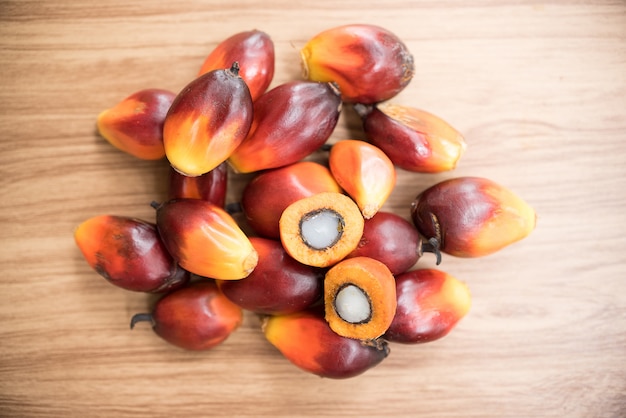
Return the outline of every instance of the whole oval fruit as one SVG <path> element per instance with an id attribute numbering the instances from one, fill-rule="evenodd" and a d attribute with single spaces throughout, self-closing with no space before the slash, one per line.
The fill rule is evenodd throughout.
<path id="1" fill-rule="evenodd" d="M 354 105 L 355 110 L 361 116 L 364 130 L 370 143 L 380 148 L 398 167 L 412 172 L 433 173 L 453 170 L 466 149 L 466 143 L 463 136 L 457 130 L 444 120 L 433 114 L 413 107 L 385 103 L 372 106 Z"/>
<path id="2" fill-rule="evenodd" d="M 157 206 L 156 224 L 160 235 L 166 248 L 175 260 L 188 271 L 200 276 L 224 280 L 236 280 L 246 277 L 255 267 L 258 261 L 258 255 L 247 237 L 233 218 L 223 209 L 207 201 L 196 199 L 177 199 L 169 201 Z"/>
<path id="3" fill-rule="evenodd" d="M 279 241 L 256 237 L 250 237 L 250 241 L 257 252 L 259 256 L 258 264 L 248 277 L 240 280 L 224 281 L 217 282 L 219 288 L 225 296 L 242 308 L 261 314 L 285 314 L 302 311 L 321 299 L 323 286 L 323 270 L 301 264 L 288 255 Z"/>
<path id="4" fill-rule="evenodd" d="M 74 235 L 76 243 L 89 265 L 109 282 L 114 285 L 127 290 L 141 292 L 166 292 L 184 285 L 189 279 L 189 274 L 175 262 L 167 250 L 158 233 L 155 225 L 143 220 L 124 216 L 106 215 L 99 215 L 91 218 L 81 223 L 76 229 Z"/>
<path id="5" fill-rule="evenodd" d="M 202 75 L 210 71 L 228 68 L 233 62 L 238 61 L 240 68 L 240 75 L 248 87 L 253 101 L 266 91 L 274 76 L 275 58 L 274 43 L 267 33 L 256 29 L 237 33 L 220 42 L 206 58 L 200 70 L 198 75 Z"/>
<path id="6" fill-rule="evenodd" d="M 428 188 L 418 195 L 411 206 L 411 216 L 414 223 L 423 236 L 437 241 L 441 251 L 459 257 L 479 257 L 493 253 L 528 236 L 534 230 L 536 223 L 536 214 L 531 206 L 510 190 L 486 178 L 474 177 L 460 177 L 442 181 Z"/>
<path id="7" fill-rule="evenodd" d="M 252 122 L 252 99 L 248 88 L 242 78 L 238 75 L 239 66 L 236 61 L 230 69 L 210 71 L 192 81 L 177 95 L 168 112 L 163 127 L 163 137 L 166 156 L 172 166 L 181 173 L 188 176 L 198 176 L 210 171 L 226 160 L 247 135 Z"/>
<path id="8" fill-rule="evenodd" d="M 404 273 L 396 276 L 396 289 L 397 303 L 396 312 L 391 325 L 383 337 L 389 341 L 409 344 L 430 342 L 446 336 L 468 312 L 471 306 L 471 296 L 468 288 L 465 284 L 454 277 L 442 271 L 433 269 L 420 269 Z"/>
<path id="9" fill-rule="evenodd" d="M 268 91 L 254 103 L 254 118 L 248 135 L 234 151 L 228 160 L 230 164 L 237 172 L 246 173 L 285 166 L 301 160 L 321 147 L 331 135 L 337 123 L 342 105 L 338 91 L 332 83 L 319 83 L 299 80 L 282 84 Z"/>
<path id="10" fill-rule="evenodd" d="M 291 204 L 298 200 L 323 192 L 335 192 L 339 193 L 341 189 L 327 167 L 312 161 L 301 161 L 286 166 L 262 172 L 253 178 L 244 188 L 241 199 L 241 205 L 248 223 L 256 233 L 267 238 L 280 239 L 279 220 L 283 211 Z"/>
<path id="11" fill-rule="evenodd" d="M 415 265 L 425 252 L 432 252 L 436 254 L 439 262 L 439 250 L 427 242 L 423 242 L 417 230 L 410 222 L 393 212 L 380 211 L 370 219 L 365 220 L 363 233 L 357 248 L 346 257 L 369 257 L 384 263 L 394 275 L 405 272 Z"/>
<path id="12" fill-rule="evenodd" d="M 206 350 L 214 347 L 226 340 L 241 324 L 243 317 L 242 309 L 232 302 L 221 293 L 213 281 L 204 280 L 191 283 L 185 287 L 170 293 L 161 298 L 154 307 L 151 313 L 142 313 L 134 315 L 130 323 L 131 330 L 138 322 L 147 321 L 151 322 L 154 332 L 160 337 L 171 344 L 187 350 Z"/>
<path id="13" fill-rule="evenodd" d="M 359 140 L 341 140 L 332 145 L 328 159 L 330 171 L 340 186 L 358 205 L 365 219 L 373 217 L 387 200 L 396 185 L 396 171 L 392 162 L 381 149 L 369 143 Z"/>
<path id="14" fill-rule="evenodd" d="M 168 111 L 176 95 L 169 91 L 161 89 L 146 89 L 135 92 L 112 107 L 101 112 L 97 118 L 97 127 L 100 134 L 110 143 L 117 148 L 135 157 L 146 160 L 155 160 L 162 159 L 165 155 L 163 139 L 163 126 Z"/>
<path id="15" fill-rule="evenodd" d="M 304 77 L 314 81 L 338 83 L 344 102 L 370 104 L 387 100 L 396 95 L 409 84 L 414 74 L 413 57 L 404 43 L 394 34 L 386 29 L 371 24 L 348 24 L 323 31 L 310 39 L 301 51 L 302 64 Z"/>
<path id="16" fill-rule="evenodd" d="M 382 362 L 388 355 L 390 351 L 386 341 L 378 339 L 367 344 L 359 340 L 340 336 L 333 331 L 325 319 L 323 313 L 318 310 L 306 310 L 291 314 L 270 316 L 263 319 L 262 328 L 266 339 L 281 352 L 284 357 L 297 367 L 307 372 L 323 377 L 337 379 L 350 378 L 364 373 Z"/>

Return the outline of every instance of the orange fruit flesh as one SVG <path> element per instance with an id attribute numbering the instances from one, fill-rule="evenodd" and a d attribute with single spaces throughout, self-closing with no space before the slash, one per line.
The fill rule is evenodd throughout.
<path id="1" fill-rule="evenodd" d="M 384 334 L 391 324 L 393 320 L 397 306 L 395 280 L 391 272 L 383 263 L 368 257 L 356 257 L 342 261 L 330 269 L 325 276 L 324 284 L 325 316 L 331 328 L 338 334 L 345 337 L 366 340 L 374 339 Z M 362 307 L 365 300 L 369 305 L 369 309 Z"/>
<path id="2" fill-rule="evenodd" d="M 280 237 L 282 244 L 291 257 L 304 264 L 316 267 L 325 267 L 335 264 L 344 258 L 357 247 L 363 233 L 364 219 L 358 207 L 354 201 L 341 193 L 331 192 L 323 192 L 297 201 L 288 206 L 283 212 L 279 221 Z"/>

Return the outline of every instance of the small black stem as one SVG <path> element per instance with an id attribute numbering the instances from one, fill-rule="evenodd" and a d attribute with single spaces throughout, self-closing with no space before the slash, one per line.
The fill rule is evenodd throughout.
<path id="1" fill-rule="evenodd" d="M 134 315 L 131 319 L 130 326 L 131 331 L 137 323 L 140 322 L 151 322 L 153 326 L 154 324 L 153 318 L 152 314 L 148 313 L 139 313 Z"/>
<path id="2" fill-rule="evenodd" d="M 328 143 L 324 143 L 319 149 L 319 151 L 325 152 L 329 152 L 331 149 L 333 145 Z"/>
<path id="3" fill-rule="evenodd" d="M 241 202 L 234 202 L 226 204 L 225 208 L 226 212 L 232 215 L 234 214 L 243 212 L 243 208 L 241 204 Z"/>
<path id="4" fill-rule="evenodd" d="M 238 62 L 236 60 L 232 65 L 230 69 L 230 71 L 233 75 L 238 76 L 239 74 L 240 67 Z"/>
<path id="5" fill-rule="evenodd" d="M 150 204 L 151 207 L 156 210 L 161 206 L 161 204 L 155 201 L 152 201 Z"/>
<path id="6" fill-rule="evenodd" d="M 421 248 L 421 252 L 423 253 L 427 252 L 435 254 L 436 258 L 436 265 L 440 264 L 442 260 L 442 257 L 440 249 L 440 244 L 438 239 L 432 236 L 427 242 L 423 242 Z"/>

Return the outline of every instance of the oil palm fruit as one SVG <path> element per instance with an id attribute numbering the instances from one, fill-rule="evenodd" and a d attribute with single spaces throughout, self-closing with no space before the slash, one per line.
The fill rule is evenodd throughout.
<path id="1" fill-rule="evenodd" d="M 442 271 L 433 269 L 420 269 L 404 273 L 396 276 L 397 309 L 393 321 L 384 336 L 387 341 L 411 344 L 429 342 L 445 337 L 469 311 L 471 306 L 471 296 L 467 285 L 450 275 Z"/>
<path id="2" fill-rule="evenodd" d="M 244 188 L 241 199 L 241 205 L 247 221 L 251 228 L 258 234 L 264 237 L 278 239 L 280 238 L 279 221 L 283 211 L 291 204 L 298 200 L 323 192 L 341 192 L 341 189 L 327 167 L 312 161 L 301 161 L 282 167 L 265 171 L 255 176 Z"/>
<path id="3" fill-rule="evenodd" d="M 348 24 L 323 31 L 311 38 L 301 50 L 302 65 L 304 78 L 315 81 L 326 82 L 334 81 L 338 85 L 344 102 L 371 104 L 387 100 L 396 95 L 407 86 L 414 74 L 413 57 L 404 43 L 394 34 L 386 29 L 371 24 Z"/>
<path id="4" fill-rule="evenodd" d="M 249 88 L 253 102 L 263 94 L 271 83 L 274 74 L 275 60 L 274 44 L 271 38 L 267 33 L 256 29 L 237 33 L 220 42 L 206 58 L 200 70 L 198 75 L 202 75 L 210 71 L 227 68 L 236 60 L 240 66 L 240 75 Z"/>
<path id="5" fill-rule="evenodd" d="M 368 257 L 355 257 L 341 261 L 328 270 L 324 279 L 324 291 L 325 317 L 333 331 L 342 336 L 363 340 L 373 340 L 384 334 L 390 326 L 396 311 L 396 292 L 394 276 L 382 262 Z"/>
<path id="6" fill-rule="evenodd" d="M 423 241 L 415 227 L 408 221 L 402 217 L 392 212 L 380 211 L 370 219 L 365 219 L 363 234 L 357 247 L 346 258 L 363 256 L 375 259 L 384 263 L 395 276 L 412 268 L 426 252 L 434 253 L 437 257 L 437 265 L 440 261 L 440 253 L 437 247 L 431 243 Z"/>
<path id="7" fill-rule="evenodd" d="M 190 198 L 206 200 L 220 207 L 224 207 L 226 198 L 228 178 L 228 168 L 227 163 L 223 162 L 212 170 L 202 175 L 195 177 L 186 176 L 182 174 L 170 167 L 169 200 L 184 198 Z"/>
<path id="8" fill-rule="evenodd" d="M 184 285 L 189 279 L 188 273 L 178 265 L 168 252 L 161 239 L 154 224 L 143 220 L 124 216 L 106 215 L 99 215 L 91 218 L 81 223 L 76 229 L 74 235 L 76 243 L 85 259 L 92 268 L 112 284 L 127 290 L 142 292 L 166 292 Z"/>
<path id="9" fill-rule="evenodd" d="M 182 174 L 189 176 L 198 176 L 210 171 L 226 160 L 247 135 L 252 122 L 252 101 L 249 89 L 244 81 L 239 75 L 239 64 L 235 61 L 229 69 L 214 70 L 204 74 L 189 83 L 175 98 L 166 116 L 163 128 L 163 136 L 166 155 L 171 165 Z"/>
<path id="10" fill-rule="evenodd" d="M 101 112 L 97 118 L 97 128 L 100 134 L 110 143 L 117 148 L 140 159 L 149 160 L 157 160 L 165 157 L 165 151 L 163 141 L 163 126 L 166 115 L 176 95 L 169 91 L 161 89 L 145 89 L 134 93 L 121 101 L 114 106 Z"/>
<path id="11" fill-rule="evenodd" d="M 250 241 L 259 255 L 258 264 L 248 277 L 240 280 L 218 281 L 218 286 L 225 296 L 244 309 L 261 314 L 285 314 L 304 310 L 321 299 L 323 274 L 322 270 L 298 262 L 288 255 L 279 241 L 257 237 L 251 237 Z"/>
<path id="12" fill-rule="evenodd" d="M 432 173 L 447 171 L 454 169 L 466 148 L 466 143 L 462 134 L 444 120 L 434 114 L 412 107 L 394 104 L 385 103 L 373 106 L 354 105 L 355 109 L 362 119 L 363 127 L 369 142 L 383 150 L 396 166 L 406 170 L 415 172 Z"/>
<path id="13" fill-rule="evenodd" d="M 214 282 L 209 280 L 193 281 L 186 286 L 168 294 L 159 299 L 150 313 L 140 313 L 133 316 L 130 325 L 132 330 L 137 323 L 145 321 L 150 322 L 155 333 L 164 340 L 173 345 L 188 350 L 206 350 L 214 347 L 225 341 L 241 324 L 243 317 L 242 309 L 227 298 L 221 293 Z"/>
<path id="14" fill-rule="evenodd" d="M 160 205 L 154 204 L 157 210 L 156 221 L 158 231 L 166 247 L 175 260 L 184 268 L 190 272 L 200 276 L 223 280 L 237 280 L 248 276 L 255 267 L 258 261 L 258 254 L 247 237 L 232 217 L 223 209 L 207 201 L 196 199 L 178 199 L 168 201 Z"/>
<path id="15" fill-rule="evenodd" d="M 283 212 L 279 221 L 280 239 L 285 250 L 295 259 L 304 264 L 317 267 L 328 267 L 343 259 L 356 248 L 362 235 L 364 224 L 364 220 L 358 206 L 347 196 L 340 193 L 325 192 L 301 199 L 289 205 Z"/>
<path id="16" fill-rule="evenodd" d="M 459 257 L 479 257 L 493 253 L 528 236 L 534 230 L 536 223 L 536 213 L 530 205 L 509 189 L 489 179 L 468 176 L 448 179 L 431 186 L 418 195 L 411 205 L 411 216 L 415 225 L 423 236 L 437 241 L 441 251 Z"/>
<path id="17" fill-rule="evenodd" d="M 248 135 L 245 139 L 230 156 L 229 163 L 237 172 L 246 173 L 285 166 L 301 160 L 322 146 L 333 132 L 341 111 L 341 100 L 335 86 L 331 83 L 320 83 L 305 81 L 292 81 L 280 85 L 268 91 L 254 103 L 254 118 Z"/>
<path id="18" fill-rule="evenodd" d="M 323 314 L 320 310 L 304 310 L 293 314 L 270 316 L 264 318 L 262 329 L 267 340 L 281 352 L 283 356 L 296 366 L 305 371 L 325 378 L 340 379 L 350 378 L 364 373 L 382 362 L 389 355 L 389 348 L 387 342 L 383 340 L 378 340 L 367 342 L 340 336 L 333 331 L 325 320 Z"/>
<path id="19" fill-rule="evenodd" d="M 390 195 L 396 185 L 396 173 L 393 163 L 379 148 L 366 142 L 358 140 L 342 140 L 335 143 L 331 148 L 329 155 L 329 165 L 331 173 L 341 187 L 358 205 L 365 219 L 369 219 L 377 213 Z"/>

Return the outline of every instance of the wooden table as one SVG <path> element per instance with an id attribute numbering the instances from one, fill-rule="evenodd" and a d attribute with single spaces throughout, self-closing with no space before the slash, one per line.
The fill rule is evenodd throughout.
<path id="1" fill-rule="evenodd" d="M 4 0 L 0 2 L 0 158 L 1 171 L 0 417 L 188 416 L 271 417 L 377 416 L 432 417 L 626 417 L 626 21 L 626 7 L 623 1 L 572 2 L 562 1 L 327 1 L 305 2 L 283 1 L 68 1 Z M 95 133 L 95 115 L 138 89 L 157 87 L 178 91 L 193 78 L 203 60 L 219 41 L 237 32 L 257 28 L 271 34 L 276 46 L 276 74 L 272 86 L 300 77 L 298 48 L 317 32 L 336 25 L 356 22 L 374 23 L 392 30 L 404 40 L 416 58 L 416 78 L 394 101 L 428 110 L 446 119 L 465 134 L 469 147 L 456 171 L 434 175 L 399 174 L 399 184 L 385 207 L 408 217 L 408 205 L 420 190 L 445 178 L 463 175 L 485 176 L 509 187 L 533 205 L 539 215 L 537 229 L 525 240 L 491 256 L 477 259 L 445 258 L 440 268 L 468 283 L 473 295 L 473 308 L 453 332 L 442 340 L 419 346 L 393 345 L 391 355 L 379 366 L 349 381 L 322 379 L 293 367 L 263 338 L 254 315 L 246 315 L 243 326 L 222 345 L 206 353 L 190 353 L 167 345 L 146 326 L 129 331 L 129 317 L 148 308 L 156 298 L 115 288 L 90 269 L 73 242 L 73 229 L 82 221 L 99 214 L 117 214 L 154 219 L 150 201 L 163 199 L 167 191 L 167 163 L 140 161 L 116 150 Z M 344 112 L 333 138 L 363 137 L 353 113 Z M 236 201 L 245 179 L 234 176 L 227 200 Z M 434 266 L 426 256 L 421 266 Z"/>

